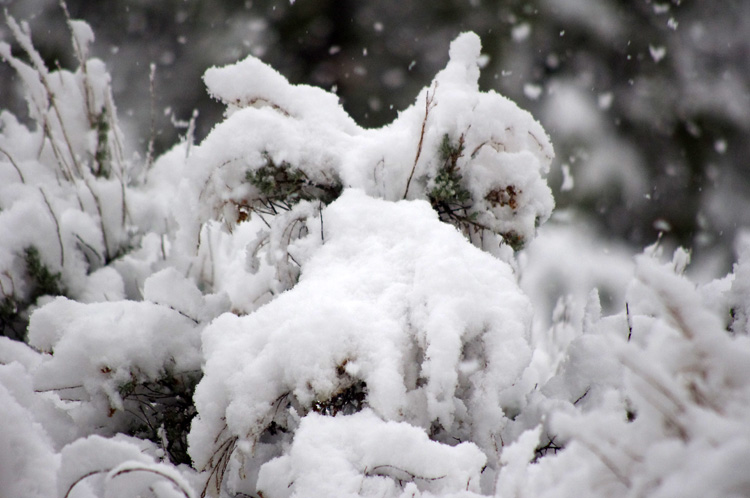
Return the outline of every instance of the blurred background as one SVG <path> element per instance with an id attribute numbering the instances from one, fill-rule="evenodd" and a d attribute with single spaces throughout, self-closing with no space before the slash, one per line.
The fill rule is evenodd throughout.
<path id="1" fill-rule="evenodd" d="M 638 249 L 661 238 L 666 243 L 691 248 L 695 259 L 707 261 L 718 274 L 731 268 L 734 235 L 750 222 L 750 2 L 743 0 L 434 0 L 427 2 L 408 0 L 305 0 L 289 1 L 189 0 L 66 0 L 71 16 L 89 21 L 96 35 L 94 54 L 107 62 L 119 111 L 132 150 L 143 156 L 153 128 L 157 153 L 176 143 L 194 109 L 198 111 L 196 139 L 201 140 L 220 119 L 223 108 L 206 95 L 201 76 L 209 66 L 228 64 L 253 53 L 294 82 L 316 85 L 336 93 L 347 111 L 363 126 L 376 127 L 389 123 L 447 62 L 449 42 L 460 32 L 470 30 L 480 35 L 487 58 L 481 82 L 482 89 L 500 92 L 534 114 L 551 136 L 557 155 L 550 177 L 559 212 L 583 225 L 601 240 Z M 68 32 L 58 0 L 5 0 L 0 3 L 12 16 L 30 23 L 34 40 L 49 66 L 74 67 Z M 21 90 L 11 70 L 0 68 L 0 106 L 22 116 L 26 113 Z M 149 84 L 150 64 L 156 65 L 153 96 Z M 3 22 L 0 38 L 12 42 Z"/>

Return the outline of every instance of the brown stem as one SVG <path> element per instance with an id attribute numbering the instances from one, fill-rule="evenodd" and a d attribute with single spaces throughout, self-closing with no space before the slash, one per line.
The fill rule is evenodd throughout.
<path id="1" fill-rule="evenodd" d="M 406 199 L 414 173 L 421 154 L 425 132 L 427 122 L 430 110 L 434 107 L 434 99 L 437 88 L 437 81 L 431 95 L 428 89 L 425 100 L 425 114 L 422 123 L 420 137 L 416 154 L 413 166 L 408 179 L 403 197 L 403 199 Z"/>

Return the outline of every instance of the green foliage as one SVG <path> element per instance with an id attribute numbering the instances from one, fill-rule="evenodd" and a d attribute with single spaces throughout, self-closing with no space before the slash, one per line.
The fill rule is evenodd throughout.
<path id="1" fill-rule="evenodd" d="M 35 302 L 37 298 L 46 295 L 56 296 L 65 294 L 65 290 L 61 285 L 61 273 L 52 273 L 42 261 L 38 249 L 34 246 L 29 246 L 24 249 L 24 260 L 26 267 L 26 271 L 30 280 L 31 288 L 29 299 L 31 303 Z"/>
<path id="2" fill-rule="evenodd" d="M 29 290 L 25 296 L 16 292 L 15 288 L 8 290 L 3 288 L 0 300 L 0 335 L 22 341 L 28 322 L 27 308 L 40 297 L 46 295 L 56 296 L 65 294 L 65 290 L 61 283 L 61 273 L 52 273 L 42 260 L 38 249 L 34 246 L 27 246 L 23 252 L 23 260 L 26 272 Z"/>
<path id="3" fill-rule="evenodd" d="M 428 197 L 433 208 L 438 214 L 440 219 L 455 226 L 471 239 L 472 233 L 486 229 L 476 221 L 477 213 L 470 211 L 473 203 L 472 195 L 463 185 L 458 161 L 464 154 L 464 135 L 460 136 L 457 142 L 453 143 L 447 133 L 443 138 L 439 148 L 439 152 L 442 163 L 434 179 L 434 187 L 428 192 Z"/>
<path id="4" fill-rule="evenodd" d="M 516 232 L 511 230 L 511 231 L 501 234 L 505 243 L 507 244 L 515 251 L 521 250 L 525 244 L 525 240 L 521 235 Z"/>
<path id="5" fill-rule="evenodd" d="M 318 183 L 311 180 L 303 170 L 297 168 L 285 161 L 283 161 L 278 165 L 268 153 L 264 153 L 266 164 L 254 170 L 247 171 L 246 180 L 258 189 L 260 196 L 259 200 L 262 206 L 273 209 L 280 208 L 286 211 L 302 200 L 318 200 L 325 204 L 329 204 L 339 196 L 342 190 L 342 184 L 335 179 L 327 183 Z"/>
<path id="6" fill-rule="evenodd" d="M 343 389 L 340 390 L 329 398 L 325 400 L 314 402 L 312 406 L 313 411 L 323 415 L 334 416 L 340 413 L 348 415 L 361 411 L 365 406 L 367 394 L 367 387 L 365 382 L 360 380 Z"/>
<path id="7" fill-rule="evenodd" d="M 17 298 L 12 295 L 8 296 L 4 296 L 0 304 L 0 324 L 5 324 L 6 320 L 11 319 L 17 315 L 18 311 Z"/>
<path id="8" fill-rule="evenodd" d="M 434 179 L 434 185 L 428 194 L 430 202 L 442 221 L 452 224 L 458 228 L 471 239 L 475 235 L 491 229 L 477 220 L 478 213 L 472 210 L 473 200 L 470 192 L 464 187 L 458 161 L 463 155 L 465 150 L 463 134 L 455 143 L 446 133 L 439 147 L 439 152 L 442 163 Z M 514 211 L 518 208 L 518 196 L 521 192 L 513 184 L 505 187 L 492 190 L 485 196 L 485 200 L 493 207 L 507 207 Z M 504 233 L 498 233 L 509 246 L 515 251 L 522 249 L 525 243 L 523 236 L 512 230 Z"/>
<path id="9" fill-rule="evenodd" d="M 132 416 L 130 427 L 127 433 L 132 436 L 148 439 L 161 446 L 172 463 L 191 465 L 191 460 L 187 451 L 187 434 L 189 433 L 192 420 L 196 413 L 193 398 L 195 387 L 200 380 L 200 372 L 179 374 L 167 373 L 158 379 L 151 381 L 139 381 L 134 378 L 119 387 L 119 392 L 127 413 Z"/>
<path id="10" fill-rule="evenodd" d="M 462 134 L 457 143 L 452 143 L 449 136 L 445 133 L 439 149 L 440 157 L 443 163 L 439 170 L 437 175 L 434 180 L 434 187 L 429 193 L 429 197 L 433 206 L 443 207 L 444 210 L 448 208 L 453 209 L 465 209 L 471 206 L 466 206 L 467 202 L 471 201 L 471 194 L 462 184 L 462 177 L 460 173 L 460 169 L 457 165 L 458 159 L 463 156 L 464 148 L 464 138 Z"/>
<path id="11" fill-rule="evenodd" d="M 22 340 L 24 331 L 26 324 L 21 314 L 22 310 L 22 304 L 19 298 L 13 294 L 3 296 L 0 302 L 0 335 L 17 340 Z"/>

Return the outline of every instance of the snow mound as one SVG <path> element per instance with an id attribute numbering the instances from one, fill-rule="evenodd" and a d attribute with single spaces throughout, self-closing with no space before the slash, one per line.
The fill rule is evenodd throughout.
<path id="1" fill-rule="evenodd" d="M 3 408 L 0 413 L 0 480 L 3 484 L 3 496 L 49 497 L 54 495 L 55 472 L 59 464 L 59 458 L 54 453 L 53 447 L 44 429 L 34 418 L 32 412 L 20 404 L 6 386 L 0 381 L 0 404 Z"/>
<path id="2" fill-rule="evenodd" d="M 113 426 L 118 430 L 125 430 L 117 424 L 118 417 L 124 417 L 123 395 L 125 386 L 158 379 L 168 375 L 178 375 L 199 370 L 201 361 L 199 327 L 192 319 L 172 309 L 149 302 L 126 301 L 82 304 L 60 296 L 34 312 L 29 325 L 29 344 L 49 354 L 34 370 L 34 388 L 40 391 L 56 391 L 67 399 L 82 400 L 86 403 L 70 406 L 70 412 L 84 424 L 96 420 L 102 425 Z"/>
<path id="3" fill-rule="evenodd" d="M 195 400 L 198 412 L 189 437 L 192 457 L 198 468 L 210 467 L 219 449 L 233 439 L 249 463 L 258 448 L 274 440 L 274 435 L 293 431 L 300 416 L 314 412 L 328 414 L 353 413 L 367 406 L 383 420 L 403 421 L 430 431 L 431 437 L 439 441 L 472 440 L 489 452 L 506 422 L 505 410 L 516 410 L 524 393 L 512 390 L 531 357 L 527 337 L 531 323 L 531 308 L 508 265 L 469 244 L 453 227 L 440 223 L 430 205 L 423 201 L 391 202 L 370 198 L 361 191 L 350 189 L 323 211 L 325 242 L 303 266 L 299 284 L 248 316 L 221 315 L 203 332 L 204 377 L 196 389 Z"/>
<path id="4" fill-rule="evenodd" d="M 478 497 L 480 474 L 487 457 L 472 443 L 463 443 L 453 447 L 431 441 L 424 431 L 405 423 L 385 422 L 368 409 L 356 414 L 334 418 L 312 414 L 303 419 L 297 431 L 292 447 L 287 454 L 268 463 L 261 470 L 257 488 L 268 498 L 320 496 L 354 497 L 359 496 L 405 496 L 415 492 L 424 497 L 457 495 Z M 409 482 L 402 491 L 400 482 Z"/>

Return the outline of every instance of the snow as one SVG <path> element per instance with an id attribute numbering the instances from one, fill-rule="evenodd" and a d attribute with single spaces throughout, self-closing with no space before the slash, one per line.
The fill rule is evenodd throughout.
<path id="1" fill-rule="evenodd" d="M 305 412 L 361 380 L 367 385 L 367 406 L 386 420 L 406 421 L 428 430 L 436 422 L 449 434 L 466 435 L 487 449 L 498 426 L 484 423 L 490 416 L 503 418 L 503 405 L 520 403 L 511 389 L 531 358 L 527 340 L 531 318 L 529 304 L 519 292 L 510 267 L 468 244 L 458 232 L 441 222 L 426 202 L 406 201 L 395 203 L 369 198 L 362 191 L 349 190 L 322 212 L 325 223 L 325 243 L 303 266 L 299 284 L 248 316 L 222 315 L 203 331 L 204 375 L 195 396 L 199 414 L 190 436 L 191 454 L 197 465 L 204 466 L 216 449 L 218 434 L 233 435 L 254 447 L 271 422 L 287 424 L 284 406 L 288 403 Z"/>
<path id="2" fill-rule="evenodd" d="M 52 444 L 44 429 L 35 419 L 31 411 L 18 402 L 12 392 L 4 384 L 10 380 L 3 374 L 0 378 L 0 403 L 3 408 L 0 413 L 0 480 L 3 484 L 3 496 L 49 497 L 54 495 L 55 472 L 59 464 L 59 458 L 54 454 Z M 0 373 L 4 373 L 14 365 L 1 365 Z"/>
<path id="3" fill-rule="evenodd" d="M 288 454 L 271 461 L 261 468 L 258 487 L 264 496 L 275 497 L 336 496 L 344 497 L 365 496 L 402 496 L 415 492 L 422 496 L 478 496 L 480 475 L 486 456 L 473 443 L 463 443 L 456 446 L 443 445 L 429 439 L 425 432 L 409 424 L 383 420 L 369 410 L 348 416 L 328 417 L 312 414 L 303 419 Z M 411 481 L 403 490 L 399 490 L 401 481 Z"/>
<path id="4" fill-rule="evenodd" d="M 654 62 L 658 63 L 666 56 L 667 52 L 666 47 L 649 45 L 649 52 Z"/>
<path id="5" fill-rule="evenodd" d="M 523 88 L 524 95 L 531 100 L 537 100 L 542 93 L 542 89 L 540 86 L 532 84 L 525 84 Z"/>
<path id="6" fill-rule="evenodd" d="M 528 39 L 531 32 L 531 25 L 528 23 L 521 23 L 513 27 L 511 31 L 511 35 L 514 42 L 518 43 Z"/>
<path id="7" fill-rule="evenodd" d="M 750 443 L 746 409 L 734 408 L 745 404 L 748 398 L 747 369 L 750 347 L 746 336 L 729 336 L 714 312 L 703 305 L 698 290 L 680 273 L 685 262 L 684 252 L 678 250 L 671 262 L 661 263 L 659 247 L 637 258 L 635 277 L 628 290 L 629 316 L 619 316 L 619 327 L 602 319 L 592 321 L 594 335 L 586 334 L 572 343 L 571 347 L 587 337 L 600 343 L 587 354 L 571 355 L 561 372 L 570 372 L 574 377 L 564 382 L 558 373 L 544 388 L 549 394 L 560 395 L 573 378 L 589 383 L 589 392 L 577 406 L 578 410 L 558 409 L 552 414 L 549 426 L 565 449 L 529 468 L 523 484 L 528 493 L 543 497 L 552 490 L 578 496 L 625 496 L 632 492 L 658 496 L 726 496 L 746 493 L 748 483 L 746 475 L 735 471 L 737 467 L 729 461 L 745 453 Z M 595 385 L 599 393 L 598 402 L 590 399 Z"/>
<path id="8" fill-rule="evenodd" d="M 750 237 L 737 238 L 737 262 L 727 276 L 698 285 L 690 279 L 690 252 L 679 248 L 665 261 L 660 241 L 637 255 L 581 225 L 575 211 L 559 212 L 546 226 L 555 205 L 546 179 L 555 153 L 546 132 L 532 116 L 498 93 L 480 91 L 481 45 L 476 34 L 462 33 L 450 46 L 448 63 L 392 123 L 376 130 L 361 128 L 344 110 L 333 93 L 292 83 L 255 57 L 205 72 L 209 93 L 227 107 L 225 119 L 197 146 L 190 135 L 148 166 L 124 156 L 106 67 L 87 53 L 95 35 L 83 21 L 69 21 L 80 68 L 49 71 L 34 48 L 28 26 L 8 18 L 11 32 L 27 57 L 16 57 L 4 42 L 0 54 L 17 71 L 29 94 L 31 127 L 4 111 L 0 116 L 0 234 L 0 277 L 3 327 L 20 327 L 17 340 L 0 336 L 0 477 L 3 496 L 247 496 L 284 497 L 331 496 L 425 497 L 742 496 L 750 494 L 750 481 L 741 464 L 750 457 Z M 614 184 L 630 198 L 641 198 L 647 183 L 638 173 L 633 151 L 606 137 L 589 150 L 585 167 L 570 156 L 561 170 L 564 188 L 593 195 Z M 567 81 L 548 87 L 543 111 L 560 137 L 602 138 L 613 130 L 604 113 L 612 103 L 612 93 L 583 94 Z M 587 26 L 590 0 L 560 1 L 562 15 Z M 169 446 L 182 437 L 191 461 L 173 462 Z M 180 411 L 149 417 L 168 397 Z M 511 31 L 516 43 L 527 39 L 531 28 L 525 22 Z M 655 63 L 666 56 L 666 48 L 649 47 Z M 526 97 L 537 99 L 542 88 L 527 84 Z M 597 6 L 607 21 L 591 29 L 605 29 L 613 13 Z M 29 247 L 38 250 L 38 262 L 28 260 Z M 167 415 L 187 418 L 179 428 Z M 718 138 L 718 154 L 728 146 Z"/>
<path id="9" fill-rule="evenodd" d="M 550 216 L 554 202 L 544 179 L 554 154 L 545 131 L 532 117 L 512 102 L 494 92 L 479 92 L 478 85 L 481 46 L 477 36 L 466 32 L 451 44 L 449 63 L 419 95 L 413 106 L 401 112 L 393 123 L 381 129 L 365 130 L 357 126 L 339 105 L 336 97 L 317 88 L 289 84 L 281 75 L 252 56 L 229 67 L 209 69 L 205 77 L 210 93 L 227 105 L 227 117 L 192 154 L 187 165 L 187 179 L 180 188 L 184 199 L 177 215 L 183 235 L 177 240 L 185 254 L 193 254 L 203 224 L 212 219 L 224 222 L 230 229 L 238 222 L 238 208 L 254 208 L 260 193 L 244 180 L 246 174 L 272 164 L 292 166 L 302 172 L 312 183 L 364 189 L 369 195 L 390 200 L 427 198 L 446 159 L 440 157 L 441 144 L 447 139 L 462 149 L 456 160 L 462 186 L 468 190 L 474 203 L 467 214 L 488 231 L 487 237 L 476 235 L 473 243 L 495 251 L 511 233 L 523 243 L 533 240 L 536 228 Z M 512 201 L 503 197 L 509 187 L 513 193 Z M 257 131 L 251 135 L 241 132 L 249 128 Z"/>
<path id="10" fill-rule="evenodd" d="M 122 431 L 124 403 L 120 388 L 130 382 L 155 381 L 166 375 L 176 375 L 199 370 L 201 361 L 198 329 L 192 319 L 166 307 L 148 302 L 121 301 L 85 304 L 59 297 L 33 312 L 29 326 L 28 337 L 30 345 L 49 354 L 33 372 L 35 390 L 63 393 L 69 398 L 84 401 L 65 410 L 74 418 L 82 431 L 91 423 Z M 115 411 L 119 411 L 119 416 L 113 417 Z"/>
<path id="11" fill-rule="evenodd" d="M 147 454 L 148 446 L 126 437 L 104 438 L 94 435 L 76 441 L 65 447 L 61 453 L 62 464 L 58 472 L 57 491 L 58 496 L 84 497 L 93 496 L 109 496 L 116 497 L 137 496 L 149 491 L 159 498 L 194 497 L 190 484 L 175 469 L 165 465 L 156 463 L 153 458 Z"/>

